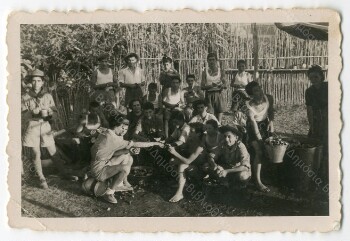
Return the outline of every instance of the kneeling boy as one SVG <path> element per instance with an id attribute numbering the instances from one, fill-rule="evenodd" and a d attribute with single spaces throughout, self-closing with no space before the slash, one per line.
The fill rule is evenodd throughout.
<path id="1" fill-rule="evenodd" d="M 111 117 L 109 121 L 110 126 L 109 129 L 99 135 L 91 150 L 92 161 L 91 164 L 91 174 L 99 181 L 105 181 L 110 178 L 112 179 L 111 184 L 103 197 L 107 202 L 114 203 L 118 203 L 114 196 L 115 191 L 132 190 L 132 188 L 127 179 L 133 160 L 129 151 L 131 147 L 150 147 L 156 145 L 162 146 L 162 143 L 152 142 L 133 142 L 124 140 L 123 137 L 127 131 L 129 123 L 127 119 L 120 115 L 120 116 Z"/>

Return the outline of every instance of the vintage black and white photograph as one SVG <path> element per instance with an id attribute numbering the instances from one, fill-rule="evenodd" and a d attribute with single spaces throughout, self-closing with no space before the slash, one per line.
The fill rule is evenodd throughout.
<path id="1" fill-rule="evenodd" d="M 329 78 L 330 61 L 329 42 L 331 38 L 328 21 L 300 21 L 281 17 L 279 21 L 263 22 L 250 19 L 250 23 L 236 21 L 218 22 L 168 22 L 44 23 L 20 23 L 19 28 L 19 42 L 20 60 L 16 70 L 19 74 L 16 102 L 20 103 L 20 146 L 21 160 L 16 160 L 19 166 L 17 176 L 20 180 L 20 217 L 30 218 L 143 217 L 266 217 L 306 216 L 325 217 L 330 216 L 330 182 L 340 182 L 336 177 L 330 181 L 329 169 L 332 158 L 329 154 L 330 99 L 328 86 L 334 85 L 339 79 Z"/>

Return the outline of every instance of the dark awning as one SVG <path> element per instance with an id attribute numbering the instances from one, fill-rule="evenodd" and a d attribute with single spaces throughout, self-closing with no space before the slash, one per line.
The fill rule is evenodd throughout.
<path id="1" fill-rule="evenodd" d="M 276 26 L 280 29 L 294 36 L 307 40 L 317 40 L 328 41 L 328 23 L 275 23 Z"/>

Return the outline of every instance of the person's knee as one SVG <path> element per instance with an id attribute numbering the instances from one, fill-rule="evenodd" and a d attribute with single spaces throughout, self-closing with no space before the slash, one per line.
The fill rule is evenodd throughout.
<path id="1" fill-rule="evenodd" d="M 51 157 L 52 155 L 52 157 L 56 155 L 57 155 L 57 150 L 55 145 L 51 145 L 51 146 L 46 147 Z"/>
<path id="2" fill-rule="evenodd" d="M 244 182 L 249 181 L 250 177 L 251 177 L 250 172 L 246 171 L 243 171 L 238 174 L 238 179 L 240 182 Z"/>
<path id="3" fill-rule="evenodd" d="M 178 167 L 178 171 L 181 172 L 185 172 L 183 171 L 189 167 L 189 165 L 187 164 L 180 164 Z"/>
<path id="4" fill-rule="evenodd" d="M 39 158 L 40 160 L 41 150 L 40 152 L 40 147 L 33 147 L 32 146 L 31 151 L 33 154 L 33 158 L 35 159 Z"/>

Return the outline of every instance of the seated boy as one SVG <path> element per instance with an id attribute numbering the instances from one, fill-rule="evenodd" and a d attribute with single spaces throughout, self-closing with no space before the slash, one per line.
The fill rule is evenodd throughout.
<path id="1" fill-rule="evenodd" d="M 215 120 L 220 126 L 220 124 L 215 115 L 207 112 L 208 106 L 206 101 L 201 99 L 196 101 L 193 104 L 197 114 L 193 117 L 192 118 L 189 123 L 193 123 L 197 122 L 205 124 L 209 120 Z"/>
<path id="2" fill-rule="evenodd" d="M 174 164 L 178 165 L 178 188 L 175 194 L 168 202 L 177 202 L 183 199 L 183 190 L 186 182 L 186 178 L 183 172 L 188 168 L 190 164 L 201 165 L 203 159 L 201 153 L 203 152 L 203 148 L 201 140 L 203 135 L 204 129 L 204 125 L 200 123 L 190 123 L 190 135 L 187 142 L 181 146 L 181 149 L 176 149 L 171 146 L 167 150 L 175 157 Z"/>
<path id="3" fill-rule="evenodd" d="M 139 99 L 135 99 L 131 101 L 130 100 L 129 107 L 132 111 L 128 113 L 127 117 L 126 117 L 129 121 L 129 127 L 125 137 L 128 140 L 132 140 L 134 134 L 138 123 L 142 116 L 143 112 L 142 111 L 142 107 L 141 102 Z"/>
<path id="4" fill-rule="evenodd" d="M 90 114 L 82 115 L 82 116 L 79 122 L 79 124 L 75 131 L 76 136 L 79 138 L 77 141 L 79 152 L 79 160 L 77 164 L 77 166 L 79 169 L 90 163 L 91 156 L 90 155 L 90 150 L 98 135 L 98 134 L 102 132 L 106 128 L 101 128 L 101 123 L 100 119 L 98 115 L 94 113 L 88 113 Z"/>
<path id="5" fill-rule="evenodd" d="M 143 103 L 150 102 L 153 104 L 155 113 L 158 113 L 160 105 L 161 105 L 161 96 L 157 91 L 158 88 L 157 83 L 150 83 L 148 86 L 148 92 L 143 98 Z"/>
<path id="6" fill-rule="evenodd" d="M 193 74 L 189 74 L 188 76 L 187 74 L 186 81 L 188 86 L 183 89 L 184 91 L 184 96 L 186 104 L 184 111 L 187 123 L 191 118 L 194 113 L 193 102 L 196 100 L 200 99 L 204 99 L 204 96 L 203 91 L 202 91 L 200 86 L 196 85 L 195 84 L 195 75 Z"/>
<path id="7" fill-rule="evenodd" d="M 89 113 L 98 115 L 99 118 L 101 123 L 101 127 L 108 128 L 109 123 L 108 122 L 107 118 L 104 112 L 103 113 L 103 108 L 98 102 L 94 101 L 93 101 L 89 103 Z M 110 105 L 114 107 L 112 104 Z"/>
<path id="8" fill-rule="evenodd" d="M 179 146 L 183 144 L 187 141 L 190 132 L 190 128 L 188 124 L 186 124 L 184 115 L 181 111 L 175 110 L 177 111 L 172 112 L 170 120 L 171 119 L 172 120 L 175 127 L 175 129 L 169 138 L 167 138 L 165 142 L 170 145 L 173 146 Z"/>
<path id="9" fill-rule="evenodd" d="M 119 114 L 119 116 L 111 117 L 109 121 L 110 127 L 104 132 L 99 135 L 91 150 L 92 161 L 91 164 L 91 174 L 97 180 L 103 182 L 111 178 L 111 182 L 103 198 L 108 202 L 113 203 L 118 203 L 113 194 L 117 191 L 132 190 L 131 185 L 127 182 L 127 177 L 130 171 L 133 160 L 129 151 L 131 147 L 149 147 L 157 145 L 162 147 L 162 144 L 157 142 L 133 142 L 124 140 L 123 137 L 128 129 L 129 121 Z"/>
<path id="10" fill-rule="evenodd" d="M 181 110 L 181 112 L 184 107 L 185 103 L 184 97 L 184 93 L 180 88 L 180 86 L 181 80 L 179 76 L 174 76 L 171 83 L 171 87 L 163 91 L 163 103 L 162 101 L 163 106 L 164 128 L 165 134 L 167 138 L 169 135 L 169 123 L 170 117 L 172 112 L 176 110 Z"/>
<path id="11" fill-rule="evenodd" d="M 239 183 L 243 184 L 250 180 L 251 174 L 250 156 L 244 144 L 240 141 L 241 135 L 240 131 L 236 127 L 226 126 L 221 126 L 220 131 L 224 136 L 224 143 L 220 147 L 218 154 L 215 161 L 218 165 L 216 171 L 219 178 L 226 179 L 230 186 Z"/>
<path id="12" fill-rule="evenodd" d="M 137 140 L 144 141 L 159 140 L 164 138 L 163 122 L 161 118 L 155 114 L 155 111 L 154 106 L 151 102 L 147 102 L 143 104 L 143 115 L 139 121 L 136 127 L 135 134 L 134 132 L 134 138 L 137 138 Z M 136 134 L 137 137 L 135 137 Z"/>

